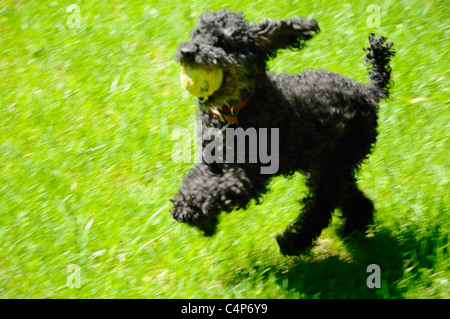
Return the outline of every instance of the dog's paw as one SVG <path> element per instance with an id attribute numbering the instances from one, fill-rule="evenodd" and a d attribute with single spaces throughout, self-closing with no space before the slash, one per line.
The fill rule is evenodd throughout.
<path id="1" fill-rule="evenodd" d="M 347 219 L 344 225 L 340 231 L 341 234 L 346 237 L 349 236 L 354 233 L 365 233 L 370 227 L 373 223 L 373 217 L 369 216 L 365 217 L 367 218 L 362 218 L 357 220 L 353 220 Z"/>
<path id="2" fill-rule="evenodd" d="M 186 202 L 177 200 L 173 200 L 174 207 L 171 211 L 173 218 L 180 222 L 186 223 L 190 223 L 194 222 L 199 219 L 202 214 L 201 210 L 191 205 L 188 205 Z"/>
<path id="3" fill-rule="evenodd" d="M 304 252 L 311 247 L 313 243 L 312 239 L 305 238 L 297 233 L 292 232 L 287 229 L 283 234 L 275 236 L 280 249 L 280 251 L 283 255 L 290 256 L 297 256 Z"/>
<path id="4" fill-rule="evenodd" d="M 197 228 L 203 232 L 205 236 L 211 236 L 215 234 L 218 221 L 218 216 L 206 215 L 198 208 L 194 206 L 179 205 L 175 205 L 171 212 L 173 217 L 179 222 L 186 223 Z"/>

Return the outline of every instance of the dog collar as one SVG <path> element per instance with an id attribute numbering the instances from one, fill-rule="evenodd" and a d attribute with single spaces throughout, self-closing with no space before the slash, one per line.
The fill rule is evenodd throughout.
<path id="1" fill-rule="evenodd" d="M 210 110 L 214 117 L 223 122 L 227 122 L 229 124 L 238 124 L 238 122 L 237 115 L 242 108 L 246 105 L 251 98 L 252 98 L 253 94 L 246 99 L 241 101 L 236 105 L 230 107 L 226 107 L 219 110 L 213 108 L 213 109 Z"/>

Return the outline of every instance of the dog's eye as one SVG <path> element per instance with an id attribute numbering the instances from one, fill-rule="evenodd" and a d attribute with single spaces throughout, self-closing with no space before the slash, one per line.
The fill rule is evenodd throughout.
<path id="1" fill-rule="evenodd" d="M 228 41 L 223 37 L 219 37 L 217 41 L 217 45 L 221 47 L 226 46 L 226 45 Z"/>
<path id="2" fill-rule="evenodd" d="M 215 45 L 215 46 L 220 47 L 226 50 L 227 49 L 231 49 L 233 45 L 232 44 L 232 39 L 229 38 L 229 37 L 222 35 L 218 37 L 217 38 Z"/>

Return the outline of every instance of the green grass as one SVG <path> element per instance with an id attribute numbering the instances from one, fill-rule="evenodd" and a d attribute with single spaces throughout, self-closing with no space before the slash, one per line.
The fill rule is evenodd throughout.
<path id="1" fill-rule="evenodd" d="M 197 2 L 163 1 L 80 1 L 81 28 L 68 28 L 67 21 L 71 14 L 65 10 L 74 1 L 0 1 L 0 298 L 449 298 L 449 176 L 450 126 L 448 1 L 381 1 L 381 28 L 367 27 L 369 1 L 336 2 L 324 1 L 201 1 Z M 315 248 L 299 258 L 287 258 L 280 255 L 274 238 L 299 212 L 298 200 L 304 190 L 301 176 L 274 179 L 263 204 L 222 216 L 219 232 L 213 238 L 204 238 L 197 230 L 175 222 L 170 215 L 170 202 L 190 164 L 176 164 L 172 159 L 172 132 L 178 128 L 193 130 L 194 99 L 180 88 L 179 71 L 173 58 L 177 43 L 189 40 L 189 32 L 203 10 L 223 8 L 243 10 L 250 21 L 260 21 L 263 17 L 284 18 L 296 15 L 315 16 L 323 30 L 300 52 L 283 52 L 269 65 L 272 71 L 294 73 L 306 68 L 326 68 L 363 82 L 368 81 L 362 61 L 369 32 L 389 36 L 398 52 L 392 64 L 394 85 L 391 100 L 382 103 L 380 113 L 380 133 L 376 149 L 360 172 L 360 186 L 375 202 L 377 210 L 374 227 L 368 236 L 340 237 L 338 211 L 331 227 L 325 230 Z M 369 290 L 366 285 L 368 264 L 378 264 L 381 269 L 382 288 Z M 81 288 L 69 288 L 67 267 L 72 264 L 80 266 Z"/>

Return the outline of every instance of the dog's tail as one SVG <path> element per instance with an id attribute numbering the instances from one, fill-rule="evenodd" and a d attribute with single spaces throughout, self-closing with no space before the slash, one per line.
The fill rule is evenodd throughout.
<path id="1" fill-rule="evenodd" d="M 374 93 L 378 100 L 389 97 L 389 88 L 393 85 L 390 81 L 391 68 L 389 64 L 391 59 L 395 54 L 395 50 L 392 48 L 393 42 L 386 42 L 386 37 L 380 37 L 376 38 L 372 32 L 369 36 L 370 47 L 365 47 L 364 50 L 368 52 L 365 58 L 365 61 L 369 66 L 368 74 L 370 78 L 371 82 L 367 87 Z"/>

